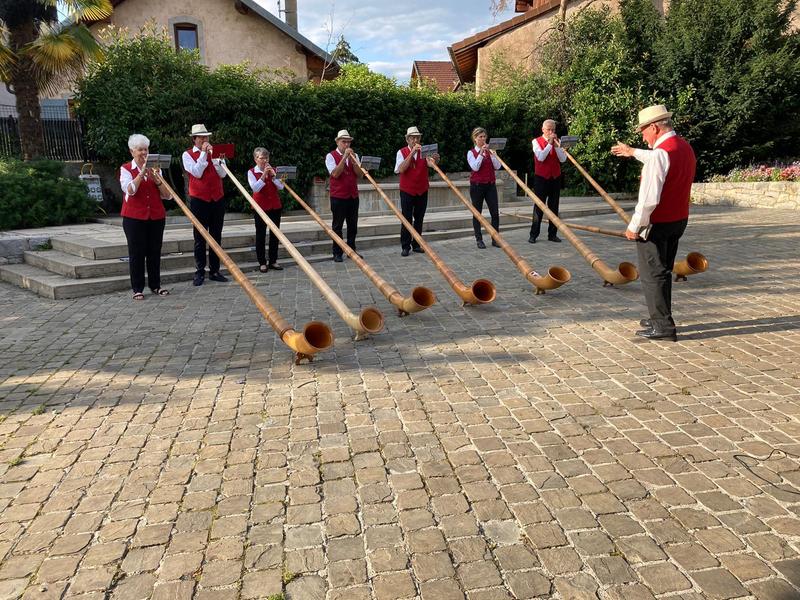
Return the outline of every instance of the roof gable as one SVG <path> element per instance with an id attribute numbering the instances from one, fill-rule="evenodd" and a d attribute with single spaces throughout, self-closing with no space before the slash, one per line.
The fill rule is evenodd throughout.
<path id="1" fill-rule="evenodd" d="M 412 68 L 411 79 L 424 80 L 432 80 L 436 85 L 438 90 L 443 92 L 454 91 L 460 84 L 459 78 L 451 61 L 414 61 Z"/>

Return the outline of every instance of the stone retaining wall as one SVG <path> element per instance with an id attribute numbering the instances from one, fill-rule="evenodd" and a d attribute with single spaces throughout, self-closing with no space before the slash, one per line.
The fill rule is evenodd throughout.
<path id="1" fill-rule="evenodd" d="M 776 208 L 800 210 L 800 182 L 784 182 L 731 182 L 709 183 L 695 183 L 692 187 L 692 202 L 696 204 L 741 206 L 745 207 Z"/>

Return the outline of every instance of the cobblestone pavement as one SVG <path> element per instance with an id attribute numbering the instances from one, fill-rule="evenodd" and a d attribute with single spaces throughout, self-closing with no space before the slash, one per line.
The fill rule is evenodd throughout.
<path id="1" fill-rule="evenodd" d="M 431 285 L 440 299 L 432 309 L 400 320 L 350 261 L 316 265 L 352 306 L 376 303 L 388 315 L 385 333 L 357 343 L 297 268 L 253 276 L 286 318 L 298 326 L 315 317 L 329 321 L 337 335 L 336 348 L 299 367 L 235 283 L 177 287 L 169 297 L 133 303 L 127 293 L 53 302 L 2 284 L 0 292 L 0 598 L 220 599 L 285 597 L 300 600 L 558 598 L 562 599 L 741 598 L 788 600 L 800 597 L 800 213 L 697 207 L 680 251 L 705 252 L 712 270 L 676 286 L 675 309 L 682 339 L 678 344 L 637 341 L 631 335 L 644 311 L 639 284 L 607 289 L 568 243 L 527 245 L 525 230 L 511 231 L 508 239 L 538 267 L 563 263 L 574 279 L 560 290 L 538 297 L 499 250 L 456 239 L 436 246 L 464 281 L 487 275 L 498 285 L 498 300 L 490 306 L 462 308 L 423 254 L 401 259 L 398 248 L 368 252 L 369 263 L 406 293 L 414 285 Z M 610 264 L 632 258 L 634 247 L 614 238 L 580 235 Z M 621 228 L 614 215 L 582 221 Z"/>

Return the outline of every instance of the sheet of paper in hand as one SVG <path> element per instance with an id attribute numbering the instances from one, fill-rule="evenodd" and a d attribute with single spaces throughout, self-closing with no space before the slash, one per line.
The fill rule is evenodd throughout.
<path id="1" fill-rule="evenodd" d="M 432 143 L 434 144 L 429 144 L 421 146 L 421 157 L 426 158 L 435 154 L 438 154 L 438 143 Z"/>
<path id="2" fill-rule="evenodd" d="M 497 151 L 498 150 L 503 150 L 506 146 L 507 138 L 491 138 L 488 142 L 489 149 Z"/>
<path id="3" fill-rule="evenodd" d="M 278 166 L 275 168 L 276 176 L 280 179 L 296 179 L 297 175 L 297 166 Z"/>
<path id="4" fill-rule="evenodd" d="M 381 157 L 371 156 L 361 156 L 361 165 L 363 169 L 370 170 L 374 170 L 379 168 L 381 161 Z"/>
<path id="5" fill-rule="evenodd" d="M 569 136 L 565 135 L 560 137 L 561 148 L 567 149 L 573 147 L 578 141 L 578 136 Z"/>
<path id="6" fill-rule="evenodd" d="M 151 153 L 147 155 L 145 168 L 160 169 L 169 169 L 172 157 L 171 155 L 163 154 L 155 154 Z"/>

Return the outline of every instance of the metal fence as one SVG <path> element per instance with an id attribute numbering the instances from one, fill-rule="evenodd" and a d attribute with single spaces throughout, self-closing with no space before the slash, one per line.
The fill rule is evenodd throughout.
<path id="1" fill-rule="evenodd" d="M 41 120 L 46 158 L 57 160 L 86 160 L 90 159 L 83 140 L 83 129 L 81 121 L 75 118 L 69 118 L 66 110 L 60 107 L 44 106 L 41 109 Z M 6 105 L 0 105 L 0 156 L 13 157 L 21 157 L 21 151 L 19 133 L 19 121 L 15 107 Z"/>

